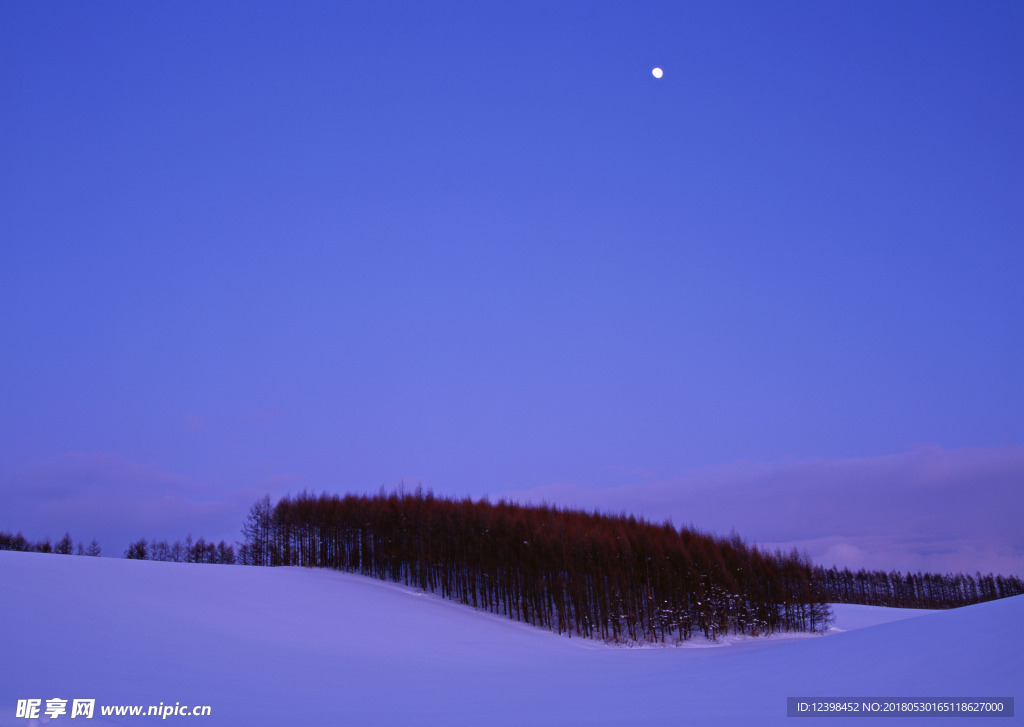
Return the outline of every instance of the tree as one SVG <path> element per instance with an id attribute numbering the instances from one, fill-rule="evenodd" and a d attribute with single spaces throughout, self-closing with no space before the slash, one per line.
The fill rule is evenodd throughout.
<path id="1" fill-rule="evenodd" d="M 86 550 L 85 554 L 88 556 L 98 557 L 101 553 L 101 549 L 96 539 L 94 538 Z"/>
<path id="2" fill-rule="evenodd" d="M 235 564 L 236 560 L 234 552 L 233 546 L 229 545 L 222 539 L 217 546 L 217 557 L 216 562 L 223 564 Z"/>
<path id="3" fill-rule="evenodd" d="M 265 495 L 252 506 L 242 529 L 242 533 L 246 541 L 249 561 L 251 565 L 265 566 L 270 564 L 269 550 L 270 542 L 271 516 L 272 510 L 269 495 Z"/>
<path id="4" fill-rule="evenodd" d="M 62 554 L 69 555 L 73 553 L 73 543 L 70 534 L 66 532 L 64 536 L 55 544 L 53 552 L 57 554 Z"/>
<path id="5" fill-rule="evenodd" d="M 0 550 L 27 551 L 32 550 L 31 546 L 21 532 L 13 535 L 7 532 L 0 531 Z"/>
<path id="6" fill-rule="evenodd" d="M 131 544 L 125 552 L 125 558 L 144 560 L 148 558 L 148 544 L 145 539 L 141 539 Z"/>
<path id="7" fill-rule="evenodd" d="M 170 552 L 170 548 L 166 540 L 152 542 L 149 551 L 149 559 L 156 561 L 167 561 L 171 559 Z"/>

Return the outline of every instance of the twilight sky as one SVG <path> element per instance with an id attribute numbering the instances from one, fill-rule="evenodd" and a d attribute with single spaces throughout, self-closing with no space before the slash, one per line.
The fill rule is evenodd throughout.
<path id="1" fill-rule="evenodd" d="M 39 3 L 14 0 L 0 10 L 0 530 L 98 541 L 111 556 L 137 537 L 234 539 L 254 499 L 302 491 L 365 492 L 420 483 L 440 494 L 515 498 L 633 513 L 785 547 L 797 545 L 828 566 L 1024 572 L 1024 7 L 1018 2 L 315 2 Z"/>

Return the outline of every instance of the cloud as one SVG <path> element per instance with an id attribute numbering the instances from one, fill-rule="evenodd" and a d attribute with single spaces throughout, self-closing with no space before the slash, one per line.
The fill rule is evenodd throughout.
<path id="1" fill-rule="evenodd" d="M 1024 447 L 1018 445 L 990 448 L 947 449 L 925 444 L 903 453 L 876 457 L 833 459 L 786 459 L 769 462 L 745 461 L 695 469 L 669 479 L 632 481 L 617 487 L 597 488 L 575 483 L 554 483 L 547 486 L 507 493 L 507 497 L 530 502 L 545 501 L 608 512 L 628 511 L 658 522 L 670 519 L 677 525 L 691 524 L 703 530 L 725 534 L 734 529 L 746 539 L 773 546 L 805 549 L 820 562 L 855 567 L 943 570 L 1001 570 L 1008 573 L 1024 574 L 1024 531 L 1019 524 L 1019 513 L 1024 511 Z"/>

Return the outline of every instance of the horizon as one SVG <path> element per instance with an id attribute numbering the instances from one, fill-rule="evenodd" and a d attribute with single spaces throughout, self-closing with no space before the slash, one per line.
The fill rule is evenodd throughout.
<path id="1" fill-rule="evenodd" d="M 746 538 L 734 528 L 727 533 L 703 528 L 695 523 L 675 523 L 671 515 L 660 519 L 635 513 L 624 508 L 615 510 L 597 505 L 591 507 L 547 501 L 520 500 L 506 496 L 492 497 L 486 494 L 475 498 L 469 495 L 460 497 L 440 494 L 419 484 L 413 487 L 400 482 L 397 487 L 389 490 L 382 485 L 377 492 L 329 491 L 314 492 L 303 490 L 295 493 L 289 492 L 277 498 L 268 497 L 272 510 L 280 500 L 306 496 L 316 498 L 325 497 L 343 499 L 351 497 L 368 499 L 409 498 L 430 498 L 450 502 L 468 500 L 473 504 L 486 503 L 493 506 L 508 506 L 527 509 L 551 509 L 557 512 L 609 519 L 632 519 L 642 525 L 658 528 L 669 527 L 676 532 L 708 537 L 717 542 L 726 542 L 738 537 L 745 547 L 753 548 L 767 555 L 789 556 L 794 552 L 814 565 L 829 569 L 876 572 L 898 571 L 902 574 L 914 574 L 916 570 L 896 567 L 884 560 L 867 565 L 862 562 L 852 566 L 848 563 L 826 562 L 811 556 L 807 545 L 798 542 L 768 543 L 752 541 Z M 211 538 L 189 531 L 185 537 L 152 538 L 144 536 L 132 540 L 123 552 L 92 554 L 101 557 L 131 558 L 128 551 L 143 540 L 151 548 L 156 545 L 183 545 L 202 542 L 212 546 L 224 545 L 234 550 L 245 542 L 244 522 L 238 533 L 243 539 Z M 79 548 L 87 549 L 89 545 L 84 539 L 78 540 L 67 530 L 61 537 L 23 538 L 30 552 L 42 552 L 34 549 L 45 544 L 56 546 L 59 540 L 70 537 L 73 550 L 66 554 L 89 556 L 89 552 L 76 552 Z M 938 575 L 995 575 L 1018 577 L 1016 573 L 1000 571 L 963 570 L 929 571 L 918 568 L 915 573 L 929 572 Z M 21 530 L 8 532 L 0 529 L 0 534 L 17 537 L 25 535 Z M 156 558 L 151 551 L 143 559 L 165 560 L 163 556 Z M 90 540 L 102 549 L 103 544 L 94 538 Z M 258 505 L 264 498 L 260 497 L 251 507 Z M 54 551 L 43 551 L 47 554 L 61 554 Z M 239 562 L 238 565 L 254 565 Z"/>

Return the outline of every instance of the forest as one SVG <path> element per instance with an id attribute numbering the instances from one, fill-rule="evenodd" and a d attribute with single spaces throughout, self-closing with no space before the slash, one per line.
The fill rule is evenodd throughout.
<path id="1" fill-rule="evenodd" d="M 592 514 L 550 506 L 524 506 L 512 503 L 445 499 L 418 490 L 373 496 L 300 494 L 271 503 L 267 496 L 251 507 L 238 553 L 239 562 L 253 565 L 322 567 L 354 572 L 415 587 L 458 602 L 567 635 L 630 643 L 680 642 L 698 635 L 713 639 L 727 633 L 756 635 L 784 631 L 821 631 L 828 625 L 831 614 L 809 560 L 797 554 L 767 553 L 745 544 L 737 535 L 725 539 L 668 525 L 654 525 L 631 516 Z"/>

